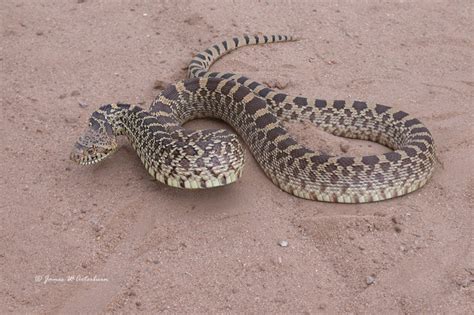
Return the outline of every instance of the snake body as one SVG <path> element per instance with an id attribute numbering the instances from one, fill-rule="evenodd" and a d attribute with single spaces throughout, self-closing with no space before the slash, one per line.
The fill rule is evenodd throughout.
<path id="1" fill-rule="evenodd" d="M 206 188 L 220 186 L 234 182 L 241 176 L 244 163 L 243 150 L 235 134 L 224 130 L 189 130 L 182 127 L 184 122 L 201 117 L 212 117 L 224 120 L 241 135 L 267 176 L 283 190 L 302 198 L 330 202 L 359 203 L 383 200 L 406 194 L 424 185 L 434 170 L 435 152 L 433 139 L 428 129 L 417 119 L 402 111 L 383 105 L 359 101 L 310 99 L 302 97 L 295 97 L 274 91 L 263 85 L 242 76 L 229 73 L 208 72 L 210 65 L 221 56 L 237 47 L 254 44 L 293 40 L 288 36 L 272 35 L 237 37 L 215 45 L 196 55 L 188 68 L 191 78 L 169 86 L 154 100 L 149 110 L 127 104 L 112 104 L 104 105 L 91 115 L 88 129 L 75 145 L 71 158 L 81 164 L 91 164 L 101 160 L 117 149 L 115 137 L 122 134 L 127 136 L 150 174 L 159 181 L 175 187 L 186 188 Z M 384 154 L 359 157 L 331 156 L 316 153 L 298 143 L 290 136 L 281 123 L 281 119 L 308 121 L 328 132 L 340 136 L 375 141 L 395 150 Z"/>

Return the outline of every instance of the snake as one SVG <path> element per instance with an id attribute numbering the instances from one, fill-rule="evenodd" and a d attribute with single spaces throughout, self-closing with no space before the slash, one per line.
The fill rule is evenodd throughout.
<path id="1" fill-rule="evenodd" d="M 158 181 L 173 187 L 189 189 L 212 188 L 236 182 L 242 175 L 246 157 L 238 136 L 242 138 L 266 175 L 281 189 L 295 196 L 311 200 L 342 203 L 362 203 L 380 201 L 408 194 L 425 185 L 433 173 L 436 157 L 435 145 L 431 133 L 421 121 L 401 110 L 381 104 L 355 100 L 329 100 L 288 95 L 238 74 L 209 71 L 210 66 L 220 57 L 239 47 L 250 45 L 293 41 L 298 39 L 285 35 L 246 35 L 222 41 L 195 55 L 188 67 L 189 78 L 169 85 L 154 100 L 148 110 L 134 104 L 116 103 L 102 105 L 90 116 L 87 128 L 76 142 L 70 155 L 71 160 L 82 165 L 96 164 L 118 150 L 117 137 L 123 135 L 127 137 L 150 175 Z M 283 125 L 285 121 L 308 122 L 333 135 L 376 142 L 392 149 L 382 154 L 359 156 L 342 156 L 319 153 L 298 143 Z M 230 125 L 236 133 L 225 129 L 213 129 L 193 130 L 182 126 L 193 118 L 219 118 Z"/>

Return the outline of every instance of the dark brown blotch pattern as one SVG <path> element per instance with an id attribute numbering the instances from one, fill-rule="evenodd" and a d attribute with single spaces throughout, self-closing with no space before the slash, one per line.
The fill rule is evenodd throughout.
<path id="1" fill-rule="evenodd" d="M 314 155 L 316 156 L 312 156 L 310 159 L 314 166 L 319 166 L 319 165 L 327 163 L 329 159 L 329 156 L 327 155 Z"/>
<path id="2" fill-rule="evenodd" d="M 337 162 L 338 164 L 344 167 L 346 167 L 350 166 L 354 164 L 354 158 L 352 157 L 342 157 L 337 160 Z"/>
<path id="3" fill-rule="evenodd" d="M 290 155 L 295 158 L 299 158 L 303 156 L 307 153 L 310 153 L 311 151 L 303 147 L 299 148 L 297 148 L 290 151 Z M 295 143 L 296 145 L 296 140 Z"/>
<path id="4" fill-rule="evenodd" d="M 259 128 L 266 128 L 269 124 L 276 123 L 277 121 L 277 120 L 273 114 L 269 113 L 265 113 L 265 114 L 259 117 L 255 120 L 256 126 Z"/>
<path id="5" fill-rule="evenodd" d="M 384 113 L 388 111 L 391 108 L 389 107 L 384 105 L 378 104 L 376 104 L 375 110 L 379 115 Z"/>
<path id="6" fill-rule="evenodd" d="M 291 138 L 286 138 L 279 142 L 278 141 L 277 147 L 281 150 L 285 150 L 290 146 L 296 144 L 297 142 Z"/>
<path id="7" fill-rule="evenodd" d="M 345 101 L 343 100 L 335 100 L 333 104 L 333 107 L 338 110 L 340 110 L 344 108 L 345 106 Z"/>
<path id="8" fill-rule="evenodd" d="M 356 111 L 361 112 L 361 111 L 366 109 L 367 108 L 367 104 L 364 102 L 358 101 L 354 101 L 354 102 L 352 106 Z"/>
<path id="9" fill-rule="evenodd" d="M 316 99 L 315 102 L 315 107 L 316 107 L 320 109 L 325 108 L 327 106 L 327 102 L 326 100 Z"/>
<path id="10" fill-rule="evenodd" d="M 236 102 L 238 102 L 242 101 L 244 97 L 250 93 L 251 93 L 247 87 L 243 86 L 239 86 L 239 87 L 235 93 L 234 93 L 233 97 Z"/>
<path id="11" fill-rule="evenodd" d="M 393 114 L 393 118 L 396 120 L 401 120 L 405 117 L 409 115 L 407 113 L 402 111 L 399 111 Z"/>
<path id="12" fill-rule="evenodd" d="M 266 107 L 266 105 L 264 101 L 256 97 L 252 99 L 245 104 L 245 109 L 248 114 L 253 115 L 259 110 L 260 110 Z"/>
<path id="13" fill-rule="evenodd" d="M 275 95 L 274 94 L 273 100 L 278 103 L 280 103 L 284 101 L 287 95 L 285 94 L 280 93 Z"/>
<path id="14" fill-rule="evenodd" d="M 286 134 L 286 132 L 283 128 L 279 127 L 275 127 L 268 131 L 267 134 L 269 140 L 272 141 L 276 138 L 281 135 Z"/>
<path id="15" fill-rule="evenodd" d="M 369 166 L 373 166 L 377 164 L 380 161 L 378 157 L 374 155 L 369 155 L 371 156 L 364 156 L 361 161 L 362 161 L 362 163 Z"/>
<path id="16" fill-rule="evenodd" d="M 295 97 L 293 102 L 298 106 L 300 107 L 307 106 L 308 104 L 307 99 L 303 97 Z"/>
<path id="17" fill-rule="evenodd" d="M 392 162 L 396 162 L 401 159 L 401 155 L 397 152 L 394 151 L 390 152 L 384 153 L 385 158 L 389 161 Z"/>

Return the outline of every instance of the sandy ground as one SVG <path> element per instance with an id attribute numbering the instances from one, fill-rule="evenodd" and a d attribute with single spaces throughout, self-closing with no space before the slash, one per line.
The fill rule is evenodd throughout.
<path id="1" fill-rule="evenodd" d="M 1 67 L 0 162 L 0 313 L 138 312 L 301 313 L 472 313 L 474 297 L 473 205 L 473 40 L 472 5 L 469 1 L 389 1 L 294 2 L 186 1 L 42 1 L 2 0 L 0 5 L 1 23 L 0 62 Z M 87 168 L 77 166 L 67 159 L 72 145 L 85 127 L 89 115 L 101 104 L 119 101 L 148 105 L 158 92 L 153 85 L 156 79 L 171 83 L 185 77 L 185 68 L 194 53 L 219 40 L 235 35 L 258 33 L 290 33 L 304 38 L 299 42 L 244 48 L 219 61 L 212 69 L 242 73 L 261 81 L 279 81 L 287 93 L 326 98 L 357 98 L 395 106 L 421 119 L 432 130 L 443 166 L 438 167 L 431 181 L 423 189 L 404 197 L 375 204 L 343 205 L 306 201 L 282 192 L 267 179 L 249 153 L 244 176 L 238 183 L 222 188 L 203 191 L 177 190 L 152 181 L 131 147 L 124 141 L 121 150 L 102 164 Z M 379 146 L 328 136 L 312 127 L 291 125 L 290 129 L 311 148 L 337 154 L 343 146 L 353 155 L 383 150 Z M 199 121 L 189 126 L 223 126 L 219 122 Z M 288 247 L 278 246 L 280 240 L 288 240 Z"/>

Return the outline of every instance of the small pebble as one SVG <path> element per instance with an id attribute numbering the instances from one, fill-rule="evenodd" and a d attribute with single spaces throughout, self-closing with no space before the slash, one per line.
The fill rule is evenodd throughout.
<path id="1" fill-rule="evenodd" d="M 187 71 L 188 69 L 188 65 L 187 61 L 182 61 L 178 64 L 180 64 L 179 68 L 182 70 Z"/>
<path id="2" fill-rule="evenodd" d="M 282 247 L 287 247 L 289 245 L 288 241 L 284 240 L 280 240 L 278 244 Z"/>
<path id="3" fill-rule="evenodd" d="M 90 221 L 92 225 L 92 228 L 94 232 L 99 233 L 103 228 L 103 226 L 96 221 L 91 219 Z"/>
<path id="4" fill-rule="evenodd" d="M 77 118 L 73 117 L 64 117 L 64 121 L 69 124 L 72 124 L 77 123 Z"/>
<path id="5" fill-rule="evenodd" d="M 78 103 L 81 108 L 84 108 L 88 107 L 88 104 L 82 101 L 79 101 Z"/>
<path id="6" fill-rule="evenodd" d="M 273 79 L 265 81 L 262 83 L 266 85 L 270 88 L 273 88 L 284 89 L 289 86 L 290 81 L 286 79 Z"/>
<path id="7" fill-rule="evenodd" d="M 183 22 L 189 25 L 196 25 L 201 22 L 202 19 L 204 18 L 197 14 L 194 14 L 189 17 L 183 20 Z"/>
<path id="8" fill-rule="evenodd" d="M 340 148 L 343 153 L 347 153 L 350 147 L 348 144 L 342 143 L 344 144 L 340 144 Z"/>
<path id="9" fill-rule="evenodd" d="M 367 285 L 371 285 L 375 283 L 375 277 L 371 276 L 367 276 L 366 281 Z"/>
<path id="10" fill-rule="evenodd" d="M 461 287 L 465 288 L 469 287 L 473 282 L 474 284 L 474 280 L 466 279 L 465 279 L 459 283 Z"/>
<path id="11" fill-rule="evenodd" d="M 392 216 L 391 218 L 392 222 L 396 224 L 400 224 L 401 223 L 399 218 L 396 216 Z"/>
<path id="12" fill-rule="evenodd" d="M 156 89 L 163 89 L 169 84 L 161 80 L 156 80 L 154 83 L 153 88 Z"/>

